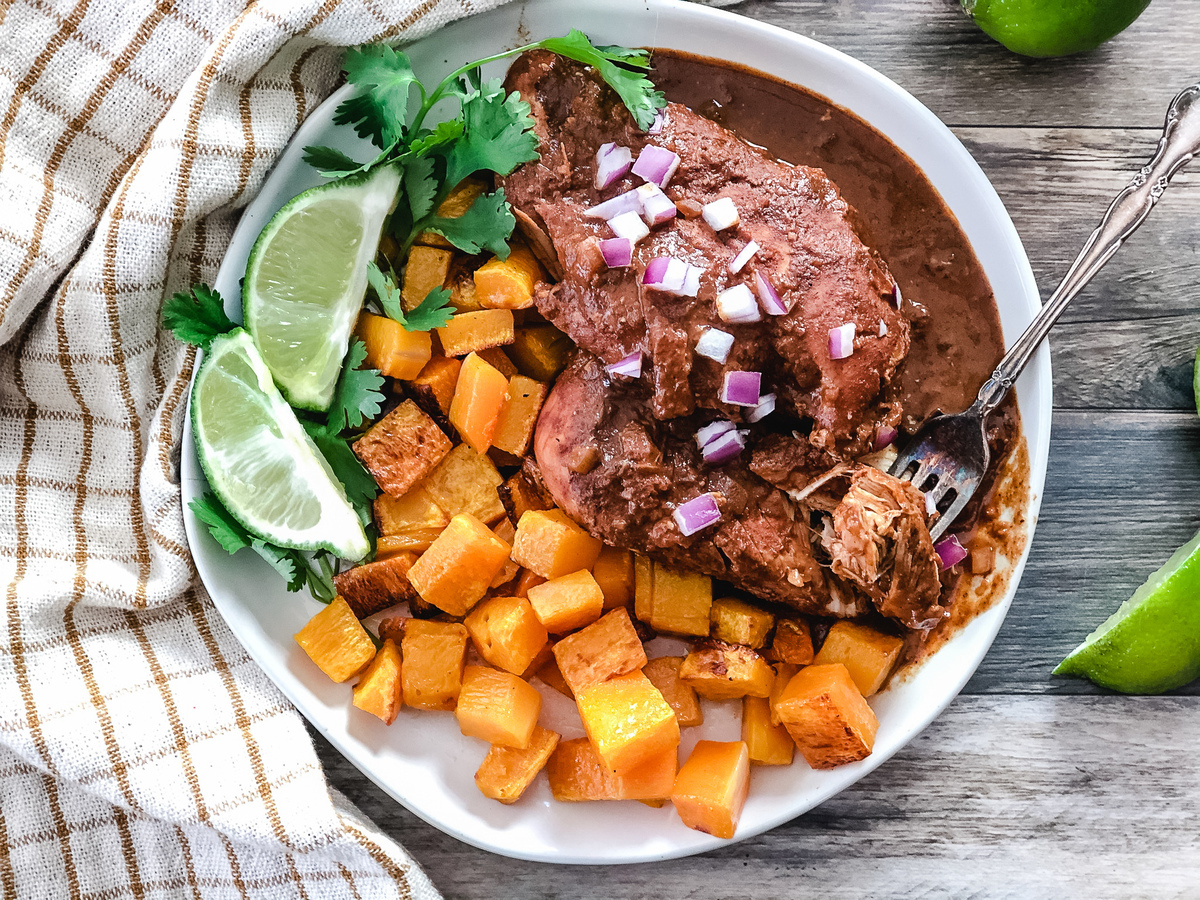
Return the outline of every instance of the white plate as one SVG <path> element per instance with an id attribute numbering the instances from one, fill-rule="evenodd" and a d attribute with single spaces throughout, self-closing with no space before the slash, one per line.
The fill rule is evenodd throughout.
<path id="1" fill-rule="evenodd" d="M 669 803 L 657 811 L 636 802 L 573 804 L 554 802 L 543 777 L 516 804 L 507 807 L 482 797 L 472 779 L 487 746 L 460 734 L 453 715 L 406 710 L 391 728 L 352 707 L 348 686 L 331 683 L 307 658 L 291 637 L 320 607 L 308 594 L 287 594 L 277 575 L 250 553 L 227 556 L 188 511 L 186 525 L 197 568 L 216 605 L 245 648 L 315 727 L 368 777 L 415 814 L 461 840 L 506 856 L 559 863 L 610 864 L 668 859 L 706 851 L 728 843 L 683 827 Z M 861 63 L 809 39 L 738 16 L 674 0 L 533 0 L 515 3 L 450 26 L 408 48 L 418 74 L 427 85 L 469 60 L 580 27 L 597 43 L 670 48 L 741 63 L 812 90 L 853 111 L 892 140 L 926 173 L 961 223 L 994 288 L 1006 340 L 1013 341 L 1040 305 L 1035 281 L 1017 233 L 993 188 L 963 146 L 931 112 L 898 86 Z M 1026 554 L 1018 562 L 1006 596 L 951 639 L 912 676 L 871 701 L 881 723 L 874 753 L 863 761 L 830 771 L 812 771 L 798 758 L 793 766 L 757 768 L 736 839 L 751 837 L 807 811 L 881 765 L 932 721 L 959 692 L 987 651 L 1010 604 Z M 239 307 L 239 282 L 253 241 L 273 213 L 295 194 L 320 181 L 300 157 L 305 144 L 328 144 L 367 156 L 351 129 L 332 126 L 332 113 L 345 94 L 338 92 L 309 116 L 240 220 L 215 286 Z M 1044 481 L 1051 414 L 1050 355 L 1044 345 L 1016 387 L 1031 459 L 1030 539 Z M 195 458 L 189 426 L 185 433 L 182 488 L 187 501 L 207 489 Z M 732 716 L 710 715 L 718 739 L 737 739 Z M 489 67 L 488 77 L 503 74 L 505 63 Z"/>

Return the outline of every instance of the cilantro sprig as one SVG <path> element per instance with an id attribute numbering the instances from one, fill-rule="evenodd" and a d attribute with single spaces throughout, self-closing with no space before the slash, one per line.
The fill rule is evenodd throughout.
<path id="1" fill-rule="evenodd" d="M 445 326 L 453 316 L 454 308 L 450 304 L 451 291 L 442 287 L 433 288 L 415 308 L 406 314 L 403 309 L 400 290 L 392 276 L 385 272 L 372 260 L 368 265 L 368 282 L 376 294 L 384 314 L 399 322 L 408 331 L 427 331 Z"/>

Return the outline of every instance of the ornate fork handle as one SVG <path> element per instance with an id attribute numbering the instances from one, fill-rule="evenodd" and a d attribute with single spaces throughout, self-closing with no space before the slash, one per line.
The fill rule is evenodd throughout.
<path id="1" fill-rule="evenodd" d="M 1065 308 L 1147 217 L 1166 189 L 1172 176 L 1200 151 L 1200 83 L 1184 89 L 1174 98 L 1167 112 L 1163 133 L 1154 156 L 1116 197 L 1074 261 L 1060 284 L 1025 331 L 1009 350 L 992 375 L 980 390 L 974 407 L 984 418 L 999 404 Z"/>

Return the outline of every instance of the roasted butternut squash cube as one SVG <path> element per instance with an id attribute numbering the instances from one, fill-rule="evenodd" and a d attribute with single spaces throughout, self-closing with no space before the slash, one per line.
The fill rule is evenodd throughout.
<path id="1" fill-rule="evenodd" d="M 529 589 L 534 586 L 545 583 L 547 579 L 527 569 L 522 568 L 515 584 L 514 595 L 527 598 Z"/>
<path id="2" fill-rule="evenodd" d="M 627 606 L 633 600 L 634 586 L 633 553 L 608 546 L 603 546 L 592 568 L 592 572 L 604 595 L 604 610 Z"/>
<path id="3" fill-rule="evenodd" d="M 393 640 L 400 648 L 407 623 L 412 620 L 411 616 L 396 615 L 383 618 L 378 622 L 378 632 L 380 641 Z"/>
<path id="4" fill-rule="evenodd" d="M 864 697 L 869 697 L 876 693 L 890 675 L 903 648 L 904 641 L 900 637 L 883 633 L 871 627 L 848 621 L 839 621 L 832 625 L 823 644 L 813 663 L 819 665 L 839 663 L 845 666 L 854 682 Z"/>
<path id="5" fill-rule="evenodd" d="M 510 557 L 505 563 L 501 570 L 494 578 L 490 586 L 494 589 L 507 584 L 517 577 L 521 569 Z M 492 528 L 493 532 L 502 540 L 511 547 L 515 534 L 515 528 L 507 517 L 502 517 Z"/>
<path id="6" fill-rule="evenodd" d="M 463 362 L 449 413 L 449 420 L 464 441 L 481 454 L 486 453 L 490 447 L 500 419 L 501 412 L 508 399 L 508 381 L 501 373 L 475 353 L 469 353 Z"/>
<path id="7" fill-rule="evenodd" d="M 478 652 L 487 662 L 515 675 L 522 675 L 531 665 L 548 641 L 548 635 L 544 626 L 538 621 L 528 600 L 521 597 L 491 597 L 478 604 L 465 619 L 464 623 Z"/>
<path id="8" fill-rule="evenodd" d="M 640 671 L 635 671 L 583 689 L 575 696 L 582 722 L 590 740 L 606 766 L 615 772 L 625 771 L 644 761 L 678 746 L 680 738 L 679 726 L 673 711 L 661 694 Z"/>
<path id="9" fill-rule="evenodd" d="M 358 319 L 355 332 L 366 348 L 365 366 L 377 369 L 385 376 L 405 380 L 415 378 L 432 357 L 432 344 L 429 332 L 409 331 L 398 321 L 385 317 L 363 312 Z"/>
<path id="10" fill-rule="evenodd" d="M 543 489 L 534 484 L 530 477 L 523 471 L 519 471 L 500 486 L 499 493 L 501 501 L 510 519 L 517 524 L 525 512 L 531 510 L 545 510 L 554 508 L 554 502 Z"/>
<path id="11" fill-rule="evenodd" d="M 470 514 L 486 524 L 494 523 L 505 514 L 496 488 L 504 481 L 492 461 L 466 444 L 460 444 L 450 451 L 422 485 L 430 494 L 438 505 L 449 515 Z"/>
<path id="12" fill-rule="evenodd" d="M 537 381 L 549 383 L 564 369 L 574 344 L 565 334 L 553 326 L 548 325 L 528 325 L 516 330 L 507 353 L 522 374 Z"/>
<path id="13" fill-rule="evenodd" d="M 755 649 L 761 648 L 775 623 L 775 617 L 769 612 L 739 599 L 731 598 L 722 598 L 714 601 L 710 609 L 711 637 L 728 643 L 745 645 Z"/>
<path id="14" fill-rule="evenodd" d="M 551 634 L 562 634 L 580 628 L 597 620 L 602 613 L 603 595 L 590 572 L 585 569 L 571 574 L 549 580 L 542 584 L 529 588 L 527 596 L 537 618 Z"/>
<path id="15" fill-rule="evenodd" d="M 560 510 L 527 510 L 518 521 L 513 547 L 513 559 L 521 565 L 548 579 L 553 579 L 581 570 L 590 570 L 598 558 L 602 544 Z"/>
<path id="16" fill-rule="evenodd" d="M 457 260 L 452 266 L 445 285 L 450 291 L 450 304 L 458 314 L 479 311 L 484 308 L 478 299 L 472 273 L 479 263 L 475 258 L 469 258 L 465 260 Z"/>
<path id="17" fill-rule="evenodd" d="M 533 305 L 534 286 L 543 278 L 541 267 L 529 249 L 519 244 L 512 245 L 507 259 L 491 258 L 475 271 L 474 276 L 477 297 L 484 308 L 503 309 L 524 309 Z"/>
<path id="18" fill-rule="evenodd" d="M 375 656 L 375 645 L 343 597 L 339 596 L 312 617 L 309 621 L 294 637 L 297 642 L 319 668 L 335 682 L 344 682 L 365 668 Z"/>
<path id="19" fill-rule="evenodd" d="M 827 769 L 865 758 L 872 750 L 879 722 L 843 664 L 828 664 L 803 667 L 790 681 L 775 704 L 777 714 L 807 762 L 813 769 Z"/>
<path id="20" fill-rule="evenodd" d="M 413 598 L 417 595 L 407 576 L 413 563 L 408 555 L 395 555 L 350 568 L 333 576 L 333 583 L 338 593 L 350 607 L 356 617 L 361 619 Z"/>
<path id="21" fill-rule="evenodd" d="M 459 313 L 453 317 L 447 325 L 436 329 L 445 355 L 459 357 L 484 349 L 512 344 L 514 337 L 514 322 L 512 310 L 502 309 L 484 309 L 479 311 Z"/>
<path id="22" fill-rule="evenodd" d="M 574 693 L 563 677 L 558 667 L 557 661 L 552 652 L 548 657 L 535 667 L 534 674 L 548 686 L 571 699 L 575 699 Z"/>
<path id="23" fill-rule="evenodd" d="M 455 711 L 462 733 L 467 736 L 479 738 L 489 743 L 521 749 L 528 747 L 541 707 L 541 696 L 536 689 L 516 675 L 496 669 L 480 666 L 465 666 L 461 689 Z"/>
<path id="24" fill-rule="evenodd" d="M 481 194 L 486 191 L 487 185 L 481 178 L 469 177 L 454 187 L 438 207 L 436 214 L 439 218 L 457 218 L 463 215 Z M 448 249 L 452 249 L 453 245 L 443 236 L 434 231 L 422 231 L 415 240 L 415 244 Z"/>
<path id="25" fill-rule="evenodd" d="M 734 699 L 749 696 L 768 698 L 774 679 L 774 672 L 764 658 L 748 647 L 714 641 L 707 645 L 698 647 L 688 654 L 681 665 L 679 677 L 702 697 L 714 700 Z"/>
<path id="26" fill-rule="evenodd" d="M 511 380 L 518 372 L 515 365 L 500 346 L 478 351 L 478 356 L 491 365 L 507 379 Z"/>
<path id="27" fill-rule="evenodd" d="M 615 773 L 616 791 L 616 799 L 623 800 L 656 801 L 668 799 L 671 795 L 679 767 L 678 758 L 678 748 L 671 747 L 634 765 Z"/>
<path id="28" fill-rule="evenodd" d="M 461 690 L 468 632 L 462 624 L 409 618 L 405 620 L 401 643 L 403 696 L 406 703 L 415 708 L 437 710 L 454 710 Z"/>
<path id="29" fill-rule="evenodd" d="M 402 704 L 402 672 L 400 651 L 394 640 L 385 640 L 353 689 L 353 703 L 356 707 L 374 715 L 389 725 L 395 720 Z"/>
<path id="30" fill-rule="evenodd" d="M 497 745 L 491 747 L 475 776 L 476 784 L 484 795 L 507 804 L 517 801 L 536 776 L 546 765 L 560 739 L 560 734 L 536 725 L 529 744 L 524 750 Z"/>
<path id="31" fill-rule="evenodd" d="M 662 694 L 675 713 L 680 727 L 689 727 L 704 724 L 703 711 L 695 690 L 679 678 L 680 667 L 683 662 L 684 657 L 658 657 L 647 662 L 642 671 L 651 682 Z"/>
<path id="32" fill-rule="evenodd" d="M 813 662 L 814 650 L 809 623 L 805 620 L 796 618 L 778 619 L 771 645 L 764 653 L 770 660 L 802 666 Z"/>
<path id="33" fill-rule="evenodd" d="M 450 406 L 454 393 L 461 367 L 460 359 L 438 355 L 431 358 L 416 376 L 407 382 L 406 390 L 419 407 L 440 424 L 448 424 Z"/>
<path id="34" fill-rule="evenodd" d="M 395 497 L 400 498 L 422 479 L 431 474 L 451 450 L 451 442 L 432 419 L 411 401 L 406 400 L 373 425 L 370 430 L 353 444 L 353 450 L 383 490 Z"/>
<path id="35" fill-rule="evenodd" d="M 521 458 L 528 452 L 541 408 L 548 391 L 547 385 L 518 374 L 510 378 L 507 389 L 507 400 L 500 411 L 491 446 Z"/>
<path id="36" fill-rule="evenodd" d="M 644 649 L 627 611 L 623 608 L 613 611 L 554 644 L 553 650 L 560 672 L 574 693 L 599 682 L 642 668 L 647 662 Z"/>
<path id="37" fill-rule="evenodd" d="M 374 519 L 382 537 L 392 538 L 391 547 L 424 552 L 449 523 L 450 517 L 437 503 L 426 489 L 418 485 L 398 499 L 386 493 L 378 495 L 374 503 Z"/>
<path id="38" fill-rule="evenodd" d="M 421 556 L 408 572 L 409 581 L 423 600 L 454 616 L 463 616 L 485 595 L 492 581 L 508 560 L 510 547 L 474 516 L 463 514 L 454 516 L 447 527 Z"/>
<path id="39" fill-rule="evenodd" d="M 634 564 L 635 584 L 635 615 L 656 630 L 703 637 L 709 635 L 712 600 L 712 578 L 696 573 L 676 571 L 644 557 L 635 556 Z"/>
<path id="40" fill-rule="evenodd" d="M 581 802 L 617 799 L 617 777 L 604 765 L 588 738 L 578 738 L 559 742 L 546 767 L 547 774 L 552 794 L 555 800 L 562 802 Z"/>
<path id="41" fill-rule="evenodd" d="M 390 538 L 386 536 L 378 536 L 376 543 L 375 561 L 387 560 L 397 557 L 404 557 L 410 569 L 420 552 L 408 549 L 406 540 L 402 538 Z M 414 590 L 412 596 L 417 597 Z M 408 601 L 412 603 L 412 598 Z"/>
<path id="42" fill-rule="evenodd" d="M 742 740 L 747 746 L 750 762 L 759 765 L 790 765 L 793 760 L 795 745 L 786 729 L 780 724 L 772 724 L 771 719 L 770 699 L 746 696 L 743 700 L 743 707 L 741 727 Z"/>
<path id="43" fill-rule="evenodd" d="M 448 275 L 453 255 L 451 250 L 417 245 L 411 248 L 405 268 L 401 293 L 401 301 L 405 312 L 411 311 L 423 302 L 431 291 L 442 287 Z"/>
<path id="44" fill-rule="evenodd" d="M 771 665 L 775 672 L 775 677 L 768 700 L 770 708 L 770 720 L 772 725 L 782 725 L 776 707 L 776 703 L 793 676 L 800 670 L 801 666 L 793 664 L 776 662 Z"/>
<path id="45" fill-rule="evenodd" d="M 690 828 L 725 839 L 733 838 L 748 793 L 749 785 L 749 757 L 746 745 L 743 741 L 729 742 L 699 741 L 679 771 L 670 797 L 682 821 Z"/>

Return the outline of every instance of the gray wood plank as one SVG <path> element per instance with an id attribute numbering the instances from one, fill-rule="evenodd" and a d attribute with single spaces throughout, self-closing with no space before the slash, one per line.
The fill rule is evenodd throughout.
<path id="1" fill-rule="evenodd" d="M 1193 819 L 1200 792 L 1194 773 L 1195 747 L 1200 740 L 1200 702 L 1196 698 L 1048 697 L 962 697 L 888 764 L 819 808 L 764 835 L 698 857 L 650 865 L 593 868 L 552 866 L 506 859 L 467 847 L 431 828 L 384 796 L 326 745 L 319 745 L 330 779 L 377 822 L 412 851 L 447 898 L 527 900 L 534 898 L 655 898 L 908 897 L 1121 898 L 1194 896 L 1194 878 L 1200 847 Z"/>
<path id="2" fill-rule="evenodd" d="M 1160 127 L 1165 98 L 1198 78 L 1196 48 L 1200 43 L 1200 19 L 1191 0 L 1156 0 L 1126 32 L 1092 52 L 1057 60 L 1033 60 L 1014 55 L 979 31 L 954 0 L 915 3 L 907 0 L 750 0 L 729 9 L 816 39 L 864 61 L 905 87 L 948 123 L 958 125 Z"/>

